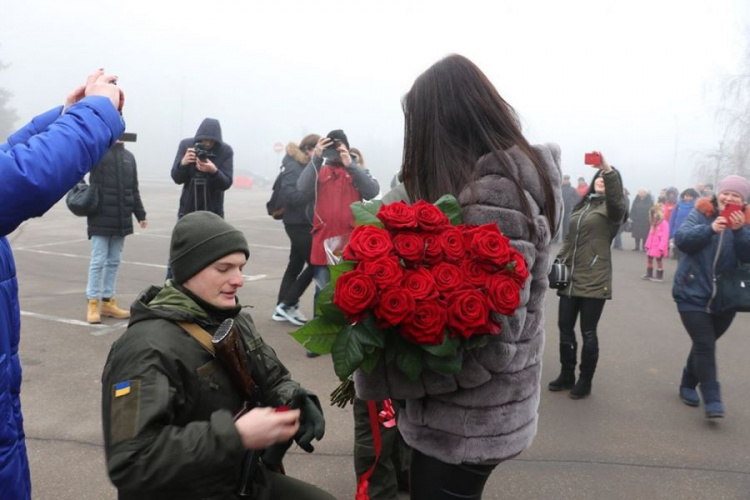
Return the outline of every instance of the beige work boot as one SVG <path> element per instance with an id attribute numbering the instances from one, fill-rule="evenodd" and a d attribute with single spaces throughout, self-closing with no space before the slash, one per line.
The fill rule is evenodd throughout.
<path id="1" fill-rule="evenodd" d="M 105 300 L 102 300 L 101 313 L 102 316 L 112 317 L 118 319 L 128 319 L 130 315 L 129 311 L 118 307 L 114 298 L 110 298 L 109 301 Z"/>
<path id="2" fill-rule="evenodd" d="M 92 324 L 96 324 L 101 323 L 101 319 L 99 309 L 99 299 L 88 299 L 88 305 L 86 317 L 87 322 Z"/>

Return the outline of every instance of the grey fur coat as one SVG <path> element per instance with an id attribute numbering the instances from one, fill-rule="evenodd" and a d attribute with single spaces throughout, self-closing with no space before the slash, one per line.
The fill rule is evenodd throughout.
<path id="1" fill-rule="evenodd" d="M 521 295 L 521 304 L 513 317 L 505 318 L 502 334 L 491 337 L 487 346 L 465 353 L 462 372 L 455 376 L 426 371 L 417 381 L 408 380 L 395 366 L 379 364 L 370 375 L 358 370 L 355 374 L 357 397 L 370 400 L 405 399 L 405 406 L 399 414 L 398 425 L 405 441 L 420 452 L 448 463 L 496 463 L 515 456 L 529 446 L 536 433 L 540 392 L 541 363 L 544 344 L 544 308 L 550 262 L 550 244 L 552 237 L 547 219 L 539 213 L 545 201 L 540 180 L 531 160 L 514 146 L 505 152 L 532 208 L 537 235 L 532 239 L 515 187 L 493 154 L 484 156 L 477 162 L 478 180 L 459 195 L 464 223 L 476 225 L 495 222 L 523 255 L 531 274 Z M 557 145 L 534 146 L 552 184 L 557 208 L 555 220 L 559 223 L 562 213 L 560 150 Z M 387 203 L 407 199 L 404 187 L 400 185 L 382 199 Z"/>

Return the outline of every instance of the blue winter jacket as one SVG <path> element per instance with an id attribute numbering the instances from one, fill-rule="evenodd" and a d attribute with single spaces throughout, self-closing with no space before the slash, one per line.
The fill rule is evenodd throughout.
<path id="1" fill-rule="evenodd" d="M 713 310 L 711 302 L 716 293 L 714 281 L 715 276 L 729 270 L 736 269 L 740 263 L 750 263 L 750 226 L 746 225 L 738 230 L 725 229 L 722 233 L 715 233 L 711 225 L 718 215 L 718 211 L 715 200 L 703 198 L 696 202 L 695 207 L 686 220 L 678 229 L 675 235 L 676 247 L 685 254 L 679 262 L 673 285 L 673 296 L 680 312 L 697 311 L 720 314 L 720 312 Z M 745 209 L 746 218 L 750 214 L 750 210 Z M 718 257 L 714 268 L 714 262 L 718 251 Z"/>
<path id="2" fill-rule="evenodd" d="M 97 163 L 124 130 L 122 118 L 107 98 L 91 96 L 72 106 L 61 116 L 61 106 L 36 117 L 25 127 L 9 137 L 7 143 L 0 145 L 0 262 L 0 500 L 25 500 L 31 498 L 31 486 L 25 444 L 20 399 L 20 391 L 22 376 L 18 350 L 20 335 L 20 314 L 15 264 L 7 236 L 26 219 L 43 215 Z"/>
<path id="3" fill-rule="evenodd" d="M 669 234 L 670 238 L 674 238 L 677 230 L 685 221 L 694 207 L 696 201 L 693 200 L 689 201 L 679 201 L 671 213 L 669 221 Z"/>

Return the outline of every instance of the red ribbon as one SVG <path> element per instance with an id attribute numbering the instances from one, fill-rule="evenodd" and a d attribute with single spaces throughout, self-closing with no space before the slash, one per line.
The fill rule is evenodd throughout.
<path id="1" fill-rule="evenodd" d="M 375 458 L 372 465 L 359 479 L 355 500 L 369 500 L 368 490 L 369 484 L 369 479 L 373 473 L 379 460 L 382 449 L 382 445 L 380 429 L 380 424 L 384 425 L 387 429 L 396 425 L 395 412 L 391 400 L 387 399 L 382 402 L 383 410 L 377 412 L 377 406 L 375 401 L 367 401 L 370 424 L 375 450 Z"/>

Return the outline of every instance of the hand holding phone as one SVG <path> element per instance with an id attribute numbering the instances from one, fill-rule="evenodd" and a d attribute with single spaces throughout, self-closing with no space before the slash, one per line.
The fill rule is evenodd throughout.
<path id="1" fill-rule="evenodd" d="M 743 207 L 739 204 L 727 203 L 721 211 L 720 216 L 725 218 L 727 221 L 731 221 L 731 216 L 734 212 L 741 211 Z"/>

